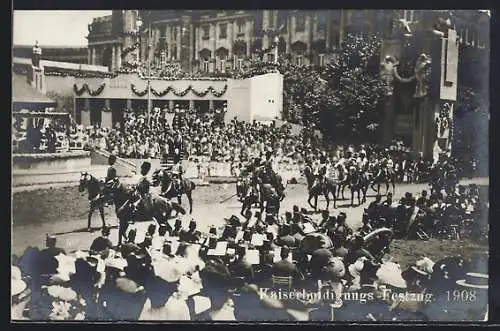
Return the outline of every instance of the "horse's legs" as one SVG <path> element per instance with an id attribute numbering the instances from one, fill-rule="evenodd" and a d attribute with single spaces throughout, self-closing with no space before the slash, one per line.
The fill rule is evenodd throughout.
<path id="1" fill-rule="evenodd" d="M 192 214 L 192 206 L 193 202 L 191 192 L 187 192 L 186 194 L 187 196 L 190 208 L 190 212 L 188 213 Z"/>
<path id="2" fill-rule="evenodd" d="M 335 193 L 337 189 L 338 188 L 334 187 L 333 192 L 333 199 L 334 205 L 333 203 L 334 209 L 336 209 L 336 205 L 337 197 Z"/>
<path id="3" fill-rule="evenodd" d="M 360 191 L 363 189 L 359 188 L 358 187 L 357 191 L 358 205 L 361 205 L 360 195 Z"/>
<path id="4" fill-rule="evenodd" d="M 324 194 L 326 201 L 327 205 L 326 203 L 326 209 L 324 210 L 328 210 L 329 208 L 330 199 L 329 196 L 329 191 L 327 188 L 324 192 Z"/>
<path id="5" fill-rule="evenodd" d="M 314 209 L 316 212 L 317 208 L 318 195 L 314 195 Z"/>
<path id="6" fill-rule="evenodd" d="M 119 220 L 118 242 L 118 246 L 120 246 L 122 241 L 122 237 L 125 237 L 126 239 L 126 231 L 128 227 L 128 222 L 121 220 Z"/>
<path id="7" fill-rule="evenodd" d="M 393 180 L 392 183 L 393 195 L 395 195 L 395 183 Z"/>
<path id="8" fill-rule="evenodd" d="M 351 207 L 354 206 L 354 190 L 355 189 L 351 188 Z"/>
<path id="9" fill-rule="evenodd" d="M 90 230 L 91 228 L 91 222 L 92 216 L 94 212 L 95 209 L 92 207 L 91 206 L 88 214 L 88 224 L 87 229 Z"/>
<path id="10" fill-rule="evenodd" d="M 99 207 L 99 210 L 102 221 L 102 224 L 103 228 L 106 226 L 104 214 L 104 207 L 100 206 L 102 207 Z"/>

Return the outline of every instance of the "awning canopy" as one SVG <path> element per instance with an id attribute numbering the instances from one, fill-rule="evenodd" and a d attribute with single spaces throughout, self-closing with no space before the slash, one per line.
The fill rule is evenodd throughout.
<path id="1" fill-rule="evenodd" d="M 31 87 L 26 80 L 24 76 L 13 74 L 12 85 L 12 101 L 15 106 L 21 106 L 28 109 L 33 108 L 42 108 L 55 107 L 57 106 L 57 102 L 49 98 L 42 93 Z"/>

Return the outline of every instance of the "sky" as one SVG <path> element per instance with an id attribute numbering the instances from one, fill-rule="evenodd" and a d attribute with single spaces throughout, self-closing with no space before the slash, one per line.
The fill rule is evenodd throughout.
<path id="1" fill-rule="evenodd" d="M 21 11 L 14 11 L 13 16 L 13 41 L 14 45 L 33 45 L 37 39 L 40 46 L 87 46 L 88 24 L 91 23 L 93 18 L 101 16 L 111 15 L 111 10 L 97 11 L 47 10 L 42 11 L 38 10 L 25 10 Z"/>

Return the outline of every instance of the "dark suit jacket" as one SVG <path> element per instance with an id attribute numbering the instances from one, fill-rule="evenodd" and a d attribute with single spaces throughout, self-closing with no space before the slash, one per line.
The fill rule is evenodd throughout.
<path id="1" fill-rule="evenodd" d="M 300 277 L 300 273 L 296 265 L 286 260 L 280 260 L 282 261 L 275 262 L 273 265 L 272 270 L 272 274 L 276 276 L 284 277 L 293 276 L 294 278 L 298 278 Z"/>

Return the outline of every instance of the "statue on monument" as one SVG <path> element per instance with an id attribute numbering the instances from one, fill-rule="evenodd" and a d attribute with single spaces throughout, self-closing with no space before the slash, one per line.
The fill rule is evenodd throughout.
<path id="1" fill-rule="evenodd" d="M 32 65 L 37 68 L 40 68 L 40 63 L 42 51 L 41 47 L 38 45 L 38 41 L 36 41 L 32 52 Z"/>
<path id="2" fill-rule="evenodd" d="M 429 56 L 423 53 L 418 57 L 416 62 L 415 69 L 415 77 L 417 82 L 414 97 L 418 98 L 425 97 L 427 94 L 429 85 L 431 70 L 431 60 Z"/>
<path id="3" fill-rule="evenodd" d="M 441 37 L 446 38 L 448 33 L 448 29 L 453 29 L 452 18 L 452 13 L 448 11 L 447 13 L 438 17 L 437 21 L 433 26 L 433 33 Z"/>
<path id="4" fill-rule="evenodd" d="M 395 67 L 397 64 L 395 59 L 393 56 L 387 55 L 384 60 L 380 65 L 380 77 L 381 79 L 384 83 L 386 90 L 386 95 L 389 96 L 393 95 L 394 89 L 394 75 Z"/>

